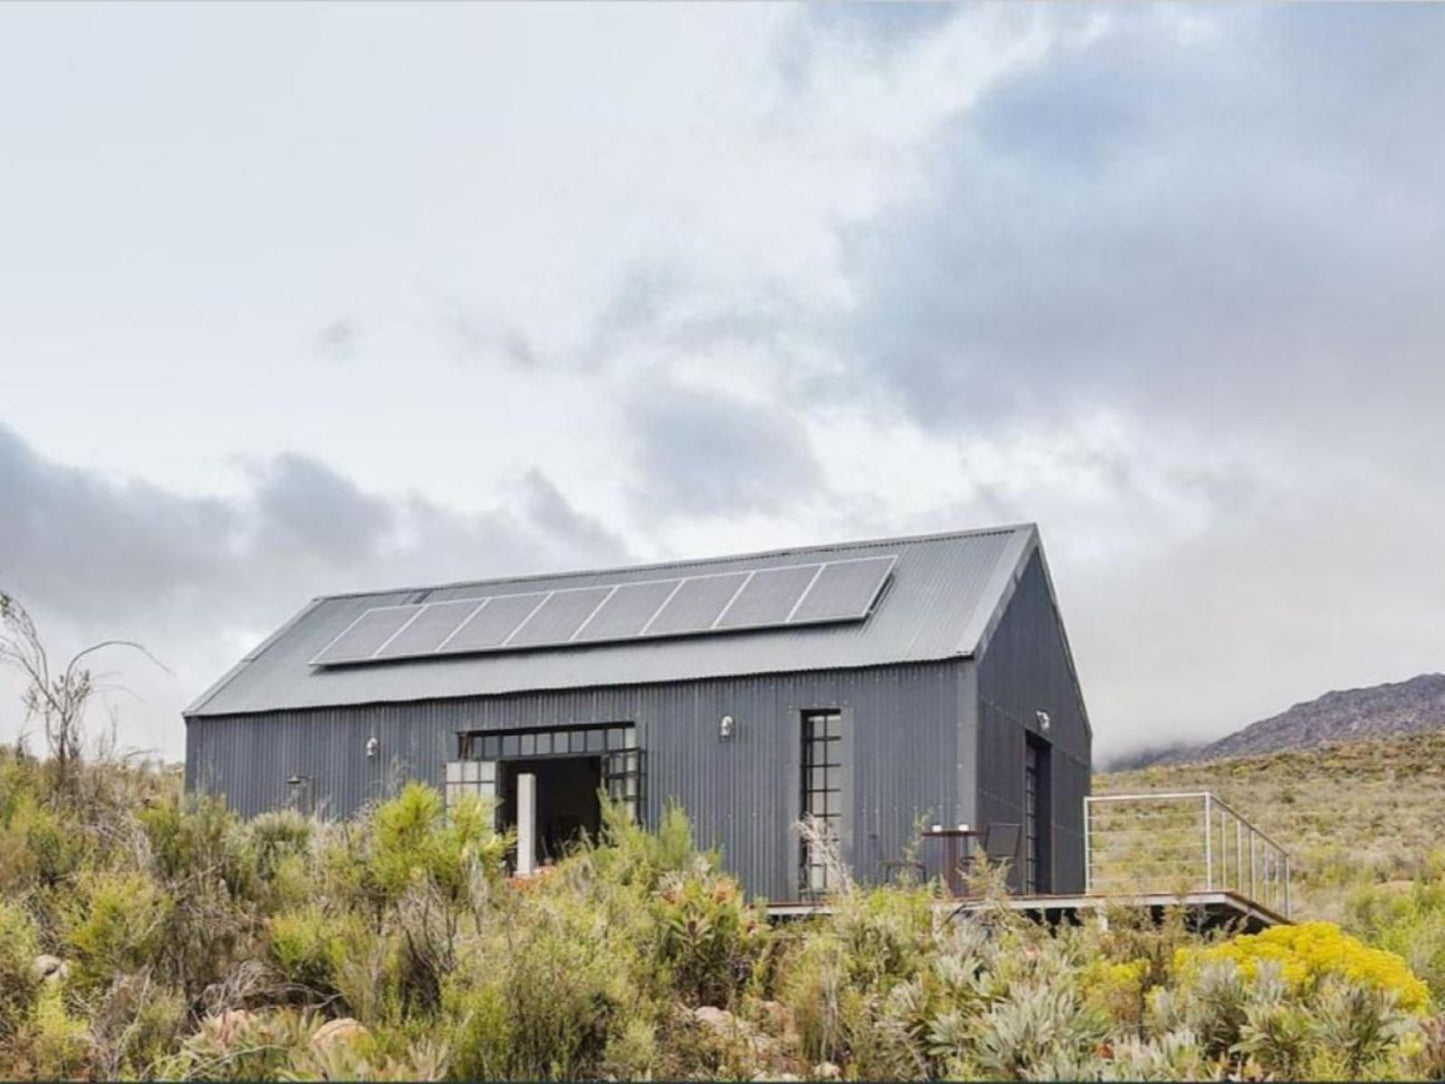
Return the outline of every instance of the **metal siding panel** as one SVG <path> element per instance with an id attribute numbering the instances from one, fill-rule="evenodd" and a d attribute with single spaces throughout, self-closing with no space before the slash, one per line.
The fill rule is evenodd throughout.
<path id="1" fill-rule="evenodd" d="M 699 843 L 722 848 L 724 866 L 736 874 L 749 892 L 777 899 L 796 898 L 800 712 L 810 708 L 841 708 L 851 714 L 851 827 L 855 873 L 863 880 L 879 879 L 882 860 L 900 857 L 919 814 L 954 815 L 957 756 L 959 664 L 943 663 L 836 672 L 594 689 L 193 719 L 188 724 L 188 771 L 194 787 L 225 794 L 232 806 L 247 817 L 290 801 L 286 779 L 297 771 L 317 776 L 316 807 L 338 817 L 393 794 L 411 777 L 438 785 L 445 762 L 456 756 L 456 732 L 630 720 L 636 725 L 647 752 L 646 817 L 655 825 L 668 798 L 677 798 L 691 816 Z M 738 720 L 731 741 L 720 741 L 717 728 L 724 713 Z M 367 739 L 374 736 L 380 744 L 376 758 L 365 756 Z"/>
<path id="2" fill-rule="evenodd" d="M 1091 742 L 1082 701 L 1069 660 L 1060 622 L 1049 594 L 1040 557 L 1036 551 L 1025 568 L 1004 615 L 977 664 L 980 760 L 979 785 L 980 822 L 1023 823 L 1022 779 L 1025 735 L 1034 732 L 1050 744 L 1050 819 L 1052 891 L 1071 892 L 1083 890 L 1083 798 L 1088 792 L 1091 763 Z M 1035 713 L 1043 709 L 1050 717 L 1050 729 L 1045 733 Z"/>

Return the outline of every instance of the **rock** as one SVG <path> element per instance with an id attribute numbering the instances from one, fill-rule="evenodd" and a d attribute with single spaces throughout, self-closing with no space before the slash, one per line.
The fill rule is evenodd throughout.
<path id="1" fill-rule="evenodd" d="M 814 1066 L 812 1072 L 812 1076 L 817 1079 L 830 1080 L 840 1079 L 841 1073 L 841 1069 L 835 1064 L 828 1061 L 824 1061 Z"/>
<path id="2" fill-rule="evenodd" d="M 793 1082 L 800 1081 L 801 1078 L 794 1074 L 788 1072 L 776 1073 L 770 1073 L 765 1071 L 759 1073 L 751 1079 L 755 1082 Z"/>
<path id="3" fill-rule="evenodd" d="M 32 963 L 31 974 L 34 980 L 38 982 L 43 981 L 56 982 L 64 980 L 69 974 L 69 964 L 60 958 L 49 954 L 37 955 Z"/>
<path id="4" fill-rule="evenodd" d="M 331 1020 L 321 1026 L 312 1036 L 312 1044 L 317 1047 L 323 1047 L 336 1042 L 351 1042 L 370 1034 L 369 1030 L 355 1019 L 347 1017 Z"/>
<path id="5" fill-rule="evenodd" d="M 691 1011 L 694 1020 L 712 1030 L 732 1032 L 738 1028 L 740 1023 L 732 1013 L 726 1010 L 712 1006 L 701 1006 Z"/>

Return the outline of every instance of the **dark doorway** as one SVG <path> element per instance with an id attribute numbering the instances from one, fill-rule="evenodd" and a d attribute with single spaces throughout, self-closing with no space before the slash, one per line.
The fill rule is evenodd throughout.
<path id="1" fill-rule="evenodd" d="M 598 791 L 602 784 L 602 757 L 551 757 L 543 759 L 503 761 L 502 812 L 503 825 L 514 826 L 517 822 L 517 794 L 516 779 L 519 774 L 530 773 L 536 776 L 536 861 L 538 865 L 558 859 L 564 855 L 568 846 L 581 838 L 584 832 L 595 839 L 601 828 L 601 812 Z"/>
<path id="2" fill-rule="evenodd" d="M 1048 893 L 1051 889 L 1051 867 L 1050 750 L 1047 743 L 1030 734 L 1026 738 L 1024 784 L 1024 867 L 1023 890 L 1029 894 Z"/>

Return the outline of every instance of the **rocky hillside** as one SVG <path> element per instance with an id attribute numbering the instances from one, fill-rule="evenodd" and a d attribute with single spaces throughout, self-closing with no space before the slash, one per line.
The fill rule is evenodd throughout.
<path id="1" fill-rule="evenodd" d="M 1250 725 L 1213 743 L 1202 745 L 1177 744 L 1140 751 L 1116 759 L 1108 767 L 1116 771 L 1187 762 L 1201 762 L 1317 747 L 1325 744 L 1445 729 L 1445 674 L 1424 674 L 1402 682 L 1331 692 Z"/>

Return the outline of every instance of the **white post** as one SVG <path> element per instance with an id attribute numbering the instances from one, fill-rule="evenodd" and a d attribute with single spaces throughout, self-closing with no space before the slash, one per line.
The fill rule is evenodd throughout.
<path id="1" fill-rule="evenodd" d="M 1235 820 L 1236 826 L 1236 877 L 1237 887 L 1241 895 L 1244 894 L 1243 849 L 1243 819 L 1237 816 Z"/>
<path id="2" fill-rule="evenodd" d="M 1084 800 L 1084 829 L 1085 895 L 1092 894 L 1092 872 L 1091 829 L 1092 803 L 1091 798 L 1087 797 Z"/>
<path id="3" fill-rule="evenodd" d="M 1214 887 L 1214 879 L 1212 845 L 1212 796 L 1206 793 L 1204 797 L 1204 841 L 1206 864 L 1206 889 L 1212 891 Z"/>
<path id="4" fill-rule="evenodd" d="M 517 796 L 517 851 L 516 872 L 518 876 L 529 876 L 535 871 L 536 855 L 536 776 L 532 773 L 521 773 L 516 776 Z"/>

